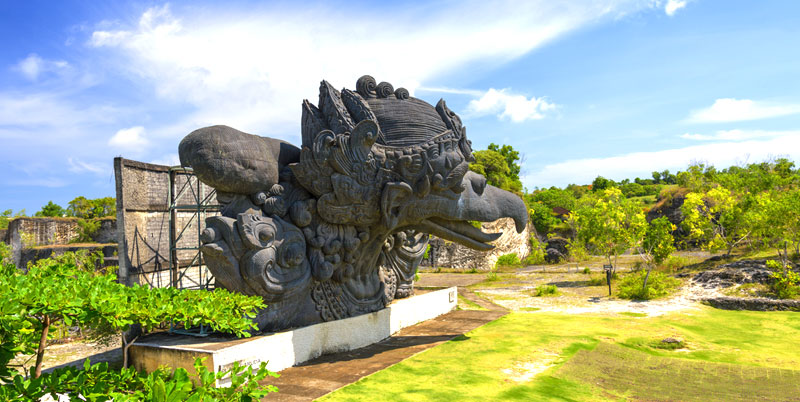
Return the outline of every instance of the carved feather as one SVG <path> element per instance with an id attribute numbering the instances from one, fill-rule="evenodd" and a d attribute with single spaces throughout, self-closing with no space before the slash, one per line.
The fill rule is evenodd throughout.
<path id="1" fill-rule="evenodd" d="M 319 106 L 320 111 L 324 115 L 329 127 L 335 134 L 339 134 L 351 131 L 355 125 L 346 108 L 341 98 L 340 93 L 327 82 L 323 80 L 320 85 Z"/>
<path id="2" fill-rule="evenodd" d="M 301 128 L 302 136 L 302 146 L 311 147 L 314 139 L 319 132 L 323 130 L 328 129 L 326 120 L 324 116 L 317 107 L 312 104 L 307 100 L 303 100 L 302 113 Z"/>

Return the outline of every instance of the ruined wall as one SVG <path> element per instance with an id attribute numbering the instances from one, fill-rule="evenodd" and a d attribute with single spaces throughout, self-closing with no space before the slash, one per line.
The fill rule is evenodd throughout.
<path id="1" fill-rule="evenodd" d="M 185 275 L 180 287 L 199 287 L 205 280 L 198 263 L 198 251 L 187 248 L 197 248 L 199 234 L 204 228 L 205 217 L 216 215 L 213 211 L 205 212 L 177 210 L 170 212 L 171 193 L 174 189 L 175 205 L 186 206 L 197 204 L 198 199 L 216 203 L 212 188 L 200 183 L 199 188 L 195 177 L 190 174 L 170 172 L 170 167 L 145 163 L 115 157 L 115 168 L 117 200 L 117 219 L 119 223 L 118 240 L 120 247 L 120 278 L 127 283 L 146 283 L 152 286 L 168 286 L 174 273 L 169 271 L 170 263 L 170 237 L 176 238 L 178 276 Z M 174 228 L 169 227 L 171 213 L 175 218 Z M 170 187 L 170 174 L 175 175 L 175 185 Z M 186 269 L 194 265 L 192 272 Z"/>
<path id="2" fill-rule="evenodd" d="M 10 245 L 12 250 L 12 259 L 17 267 L 26 267 L 28 261 L 49 257 L 48 251 L 43 250 L 49 246 L 61 246 L 70 244 L 77 241 L 80 234 L 78 222 L 79 218 L 37 217 L 19 217 L 10 221 L 5 236 L 0 239 Z M 92 242 L 101 243 L 116 243 L 116 218 L 103 218 L 100 227 L 92 236 Z M 27 251 L 33 249 L 41 249 L 38 251 Z"/>
<path id="3" fill-rule="evenodd" d="M 485 252 L 477 251 L 455 243 L 443 241 L 442 239 L 432 238 L 431 245 L 433 252 L 429 252 L 429 259 L 425 261 L 425 265 L 433 265 L 432 257 L 436 257 L 436 266 L 468 270 L 472 269 L 487 270 L 493 268 L 497 260 L 501 255 L 515 253 L 521 260 L 528 256 L 531 250 L 529 241 L 531 234 L 536 232 L 530 223 L 522 233 L 517 233 L 513 219 L 509 218 L 504 218 L 494 222 L 482 223 L 482 231 L 489 233 L 496 233 L 501 232 L 502 236 L 491 244 L 495 245 L 495 249 Z"/>

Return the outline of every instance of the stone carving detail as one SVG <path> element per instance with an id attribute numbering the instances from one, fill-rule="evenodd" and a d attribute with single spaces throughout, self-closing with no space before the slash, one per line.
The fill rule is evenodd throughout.
<path id="1" fill-rule="evenodd" d="M 247 134 L 222 125 L 195 130 L 182 141 L 179 150 L 182 165 L 192 167 L 201 181 L 218 189 L 218 201 L 224 205 L 222 216 L 209 218 L 203 237 L 203 252 L 219 286 L 235 291 L 264 297 L 269 306 L 255 319 L 262 330 L 276 330 L 349 317 L 379 310 L 394 299 L 413 294 L 413 279 L 431 234 L 480 250 L 492 249 L 489 243 L 499 236 L 478 230 L 467 221 L 492 221 L 504 217 L 513 218 L 518 232 L 526 227 L 527 212 L 523 202 L 512 194 L 487 185 L 483 177 L 467 170 L 472 160 L 471 146 L 460 118 L 441 101 L 435 107 L 409 95 L 408 91 L 365 75 L 356 84 L 356 90 L 337 90 L 324 80 L 320 85 L 318 107 L 306 100 L 302 106 L 302 149 L 279 140 Z"/>

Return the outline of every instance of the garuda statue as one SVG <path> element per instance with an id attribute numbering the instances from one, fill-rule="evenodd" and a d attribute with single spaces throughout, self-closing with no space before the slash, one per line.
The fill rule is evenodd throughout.
<path id="1" fill-rule="evenodd" d="M 471 145 L 459 117 L 441 99 L 435 107 L 409 95 L 408 91 L 366 76 L 358 80 L 355 91 L 334 89 L 327 81 L 321 81 L 318 106 L 304 100 L 302 108 L 302 149 L 280 140 L 243 133 L 227 126 L 211 126 L 194 131 L 183 139 L 178 149 L 182 166 L 191 166 L 199 179 L 217 190 L 217 200 L 224 206 L 220 215 L 206 219 L 206 228 L 201 235 L 203 256 L 220 287 L 250 295 L 262 296 L 268 305 L 255 319 L 261 330 L 272 331 L 329 321 L 381 310 L 395 298 L 408 297 L 413 291 L 413 279 L 431 234 L 478 250 L 488 250 L 499 234 L 486 234 L 468 221 L 490 222 L 507 216 L 514 219 L 517 231 L 523 231 L 528 219 L 524 202 L 513 194 L 488 185 L 484 177 L 467 169 L 473 160 Z"/>

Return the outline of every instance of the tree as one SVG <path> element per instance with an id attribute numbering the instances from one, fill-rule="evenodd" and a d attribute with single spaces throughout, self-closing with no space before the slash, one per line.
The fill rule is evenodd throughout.
<path id="1" fill-rule="evenodd" d="M 759 212 L 755 214 L 757 222 L 755 230 L 756 234 L 763 244 L 776 248 L 781 259 L 784 267 L 788 265 L 788 248 L 791 247 L 796 254 L 800 254 L 800 189 L 794 189 L 779 192 L 775 190 L 758 194 L 756 198 L 756 208 Z"/>
<path id="2" fill-rule="evenodd" d="M 252 320 L 258 310 L 265 307 L 261 298 L 232 293 L 220 289 L 213 291 L 181 290 L 173 288 L 152 288 L 141 286 L 128 287 L 117 282 L 116 273 L 99 274 L 95 272 L 97 255 L 91 256 L 79 253 L 67 253 L 59 257 L 40 260 L 29 266 L 27 272 L 4 269 L 0 278 L 0 338 L 2 345 L 0 356 L 19 352 L 37 355 L 32 376 L 39 377 L 51 327 L 60 321 L 68 326 L 87 325 L 93 328 L 98 337 L 107 337 L 129 329 L 133 325 L 138 323 L 147 331 L 164 322 L 183 323 L 187 326 L 207 325 L 216 331 L 233 333 L 238 336 L 248 336 L 248 330 L 256 328 Z M 123 360 L 127 367 L 127 350 L 136 339 L 123 339 Z"/>
<path id="3" fill-rule="evenodd" d="M 681 209 L 684 216 L 683 225 L 688 232 L 690 238 L 700 241 L 701 247 L 711 250 L 726 250 L 726 255 L 730 256 L 732 250 L 750 236 L 758 221 L 755 196 L 749 193 L 737 194 L 722 186 L 717 186 L 705 192 L 692 192 L 687 194 Z"/>
<path id="4" fill-rule="evenodd" d="M 79 196 L 69 202 L 66 215 L 86 219 L 91 219 L 117 215 L 116 214 L 116 200 L 112 197 L 107 197 L 95 199 L 88 199 L 82 196 Z"/>
<path id="5" fill-rule="evenodd" d="M 497 152 L 505 158 L 507 165 L 509 169 L 509 178 L 513 181 L 520 181 L 519 175 L 521 170 L 521 166 L 517 162 L 521 160 L 520 156 L 518 151 L 514 150 L 511 145 L 503 145 L 500 148 L 497 144 L 491 143 L 490 144 L 487 149 Z"/>
<path id="6" fill-rule="evenodd" d="M 654 266 L 663 262 L 675 251 L 674 240 L 672 233 L 676 227 L 669 221 L 667 217 L 660 217 L 651 221 L 646 227 L 643 233 L 643 237 L 639 243 L 640 254 L 644 261 L 646 266 L 647 272 L 644 279 L 642 292 L 646 295 L 647 289 L 647 283 L 651 271 Z"/>
<path id="7" fill-rule="evenodd" d="M 597 192 L 605 190 L 612 187 L 616 187 L 616 183 L 612 180 L 607 179 L 602 176 L 597 176 L 592 183 L 592 191 Z"/>
<path id="8" fill-rule="evenodd" d="M 469 164 L 470 170 L 482 175 L 487 178 L 487 183 L 496 187 L 519 194 L 522 190 L 522 184 L 518 175 L 520 166 L 513 162 L 513 161 L 518 160 L 518 153 L 509 146 L 504 146 L 499 150 L 504 150 L 505 155 L 498 150 L 489 149 L 474 152 L 475 162 Z M 492 144 L 495 149 L 496 145 Z M 512 162 L 509 164 L 510 159 Z"/>
<path id="9" fill-rule="evenodd" d="M 35 216 L 40 217 L 61 217 L 66 215 L 66 210 L 59 205 L 49 201 L 40 211 L 36 212 Z"/>
<path id="10" fill-rule="evenodd" d="M 645 215 L 637 203 L 624 197 L 618 188 L 610 188 L 603 191 L 594 197 L 587 197 L 582 204 L 570 216 L 570 221 L 576 232 L 576 240 L 590 247 L 597 253 L 604 256 L 615 272 L 618 256 L 637 244 L 638 239 L 642 239 L 642 234 L 645 229 L 646 223 Z"/>

